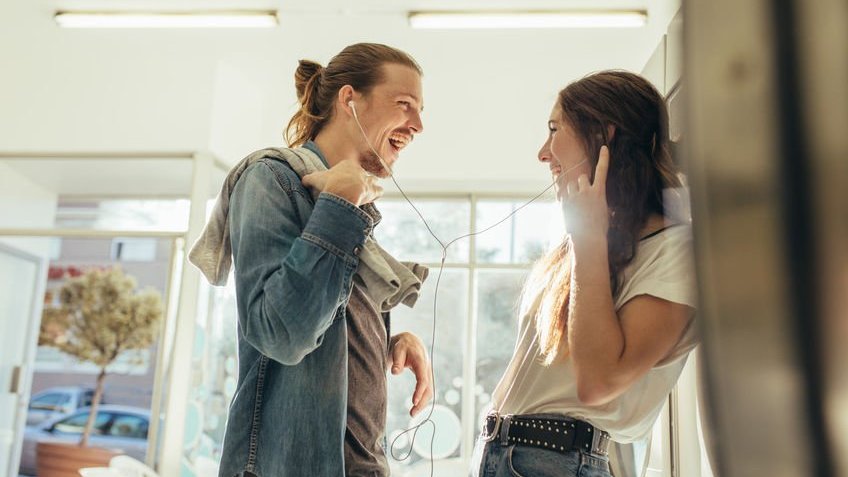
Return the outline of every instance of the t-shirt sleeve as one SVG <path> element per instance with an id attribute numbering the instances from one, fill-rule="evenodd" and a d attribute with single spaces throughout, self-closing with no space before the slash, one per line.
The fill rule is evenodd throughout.
<path id="1" fill-rule="evenodd" d="M 622 306 L 632 298 L 642 295 L 651 295 L 672 302 L 696 308 L 697 304 L 697 293 L 696 278 L 692 253 L 692 245 L 691 236 L 686 229 L 668 235 L 660 245 L 658 251 L 645 263 L 638 267 L 629 283 L 623 290 L 624 294 L 619 302 Z"/>
<path id="2" fill-rule="evenodd" d="M 622 306 L 631 299 L 643 295 L 651 295 L 671 302 L 685 305 L 693 308 L 697 308 L 697 286 L 692 247 L 691 235 L 687 227 L 665 237 L 656 252 L 642 264 L 638 264 L 630 282 L 624 287 L 623 294 L 618 302 Z M 680 339 L 669 355 L 662 359 L 655 367 L 661 367 L 674 362 L 683 357 L 698 344 L 697 328 L 693 317 Z"/>

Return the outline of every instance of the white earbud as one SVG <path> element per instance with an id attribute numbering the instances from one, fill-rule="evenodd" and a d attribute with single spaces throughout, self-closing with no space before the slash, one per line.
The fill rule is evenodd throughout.
<path id="1" fill-rule="evenodd" d="M 368 146 L 379 160 L 381 164 L 390 175 L 392 174 L 392 170 L 386 162 L 380 155 L 371 143 L 367 136 L 363 127 L 358 118 L 353 100 L 349 100 L 347 104 L 351 108 L 353 115 L 355 121 L 361 133 L 363 138 Z"/>

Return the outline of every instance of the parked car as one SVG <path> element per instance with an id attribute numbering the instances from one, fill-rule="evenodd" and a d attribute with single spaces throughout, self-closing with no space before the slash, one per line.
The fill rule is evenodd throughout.
<path id="1" fill-rule="evenodd" d="M 82 387 L 53 387 L 40 392 L 32 396 L 29 404 L 26 423 L 27 427 L 39 424 L 47 420 L 53 419 L 70 413 L 79 409 L 90 405 L 94 394 L 93 389 Z"/>
<path id="2" fill-rule="evenodd" d="M 143 461 L 147 450 L 147 439 L 150 417 L 150 410 L 135 407 L 104 404 L 99 407 L 89 442 L 89 446 L 117 449 L 134 458 Z M 69 415 L 49 420 L 37 426 L 27 427 L 24 436 L 20 468 L 19 473 L 27 475 L 35 475 L 37 464 L 36 447 L 39 442 L 55 442 L 78 443 L 89 415 L 89 408 L 83 408 Z"/>

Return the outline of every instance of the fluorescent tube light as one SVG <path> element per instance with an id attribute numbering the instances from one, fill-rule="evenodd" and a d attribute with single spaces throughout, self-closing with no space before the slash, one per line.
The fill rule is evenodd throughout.
<path id="1" fill-rule="evenodd" d="M 645 26 L 648 14 L 644 11 L 610 11 L 532 12 L 410 12 L 408 19 L 411 27 L 419 29 L 530 29 L 553 28 L 633 28 Z"/>
<path id="2" fill-rule="evenodd" d="M 96 12 L 57 12 L 54 18 L 59 27 L 72 28 L 272 28 L 278 25 L 276 13 L 272 11 L 237 11 L 235 12 Z"/>

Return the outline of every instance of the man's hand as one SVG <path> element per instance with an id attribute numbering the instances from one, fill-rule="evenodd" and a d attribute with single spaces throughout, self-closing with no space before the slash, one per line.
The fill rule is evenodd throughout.
<path id="1" fill-rule="evenodd" d="M 410 368 L 416 377 L 416 387 L 412 397 L 413 406 L 410 411 L 410 415 L 414 416 L 423 410 L 433 395 L 432 370 L 425 346 L 418 337 L 410 333 L 403 332 L 396 335 L 391 338 L 388 361 L 392 374 L 397 375 L 402 372 L 404 368 Z"/>
<path id="2" fill-rule="evenodd" d="M 377 184 L 377 178 L 365 171 L 357 160 L 349 159 L 340 162 L 328 170 L 313 173 L 303 176 L 302 181 L 304 186 L 312 188 L 338 196 L 357 206 L 373 202 L 383 194 L 383 188 Z"/>

